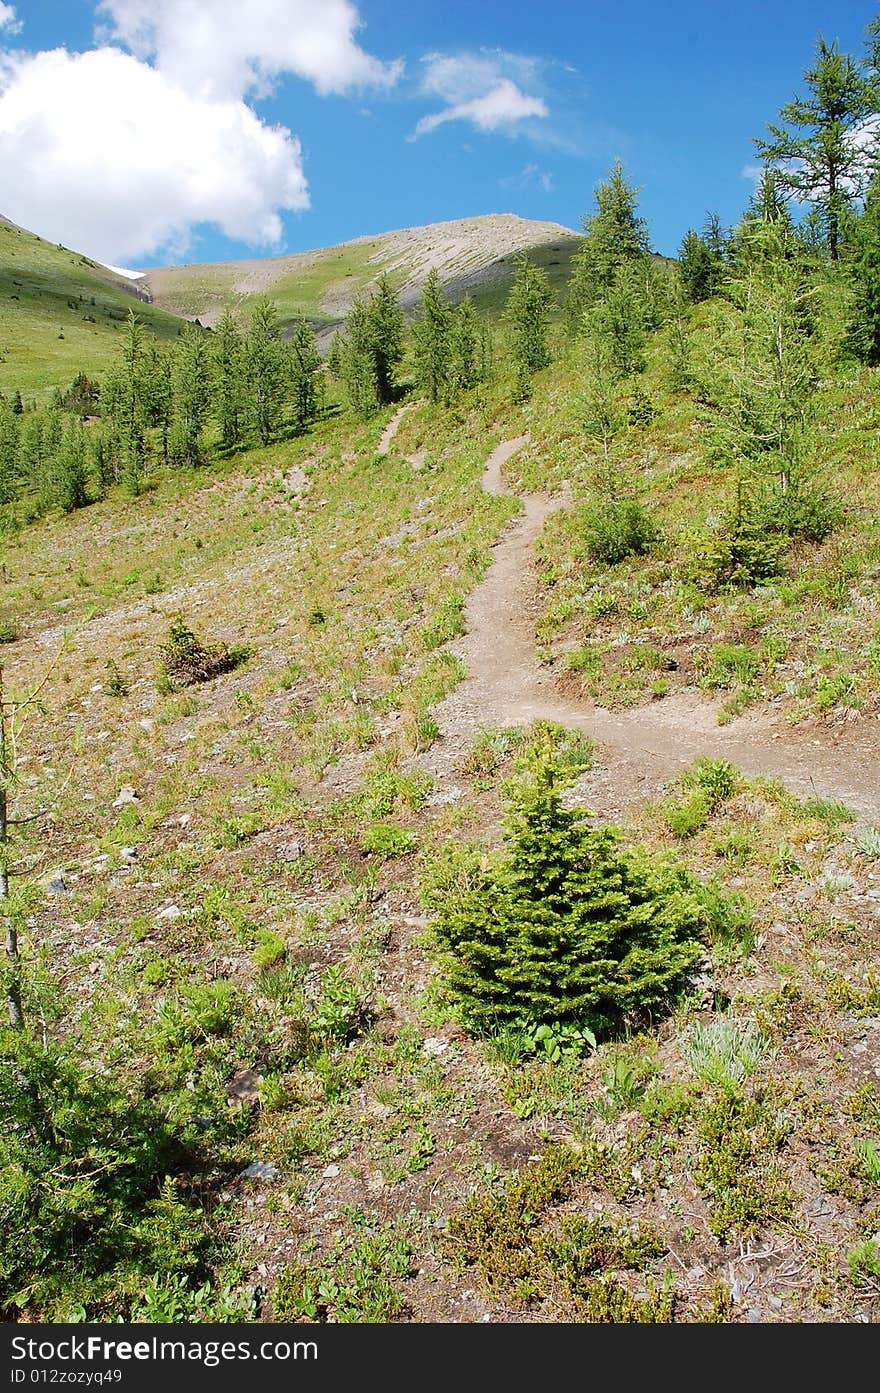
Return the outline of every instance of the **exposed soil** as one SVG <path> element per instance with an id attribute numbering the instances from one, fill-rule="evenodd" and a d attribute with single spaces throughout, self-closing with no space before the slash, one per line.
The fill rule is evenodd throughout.
<path id="1" fill-rule="evenodd" d="M 880 730 L 868 729 L 873 717 L 840 729 L 823 726 L 820 735 L 777 725 L 770 716 L 750 713 L 719 727 L 717 703 L 695 693 L 678 693 L 637 708 L 616 712 L 575 700 L 560 691 L 550 671 L 542 667 L 535 653 L 534 628 L 539 614 L 531 549 L 548 517 L 569 501 L 563 492 L 555 497 L 534 494 L 523 499 L 523 511 L 495 546 L 493 563 L 483 583 L 471 594 L 466 607 L 467 634 L 451 646 L 467 664 L 469 675 L 436 710 L 443 738 L 425 758 L 424 766 L 436 774 L 447 773 L 461 761 L 479 728 L 518 727 L 539 720 L 555 721 L 584 731 L 603 748 L 598 771 L 582 784 L 583 795 L 602 813 L 610 816 L 634 801 L 651 795 L 682 769 L 700 757 L 727 758 L 747 775 L 780 779 L 797 794 L 840 800 L 867 818 L 880 816 Z M 509 494 L 503 475 L 504 465 L 529 439 L 525 435 L 500 444 L 488 459 L 482 485 L 492 494 Z"/>

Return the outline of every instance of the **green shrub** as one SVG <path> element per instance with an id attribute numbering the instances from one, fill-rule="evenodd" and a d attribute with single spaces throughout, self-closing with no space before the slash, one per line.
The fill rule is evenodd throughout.
<path id="1" fill-rule="evenodd" d="M 711 813 L 711 804 L 703 790 L 696 789 L 684 798 L 667 799 L 660 807 L 666 823 L 673 835 L 683 840 L 693 835 L 705 825 Z"/>
<path id="2" fill-rule="evenodd" d="M 224 644 L 206 643 L 199 639 L 179 614 L 171 623 L 166 641 L 161 649 L 157 684 L 162 691 L 174 691 L 206 681 L 235 669 L 246 661 L 250 650 L 244 646 L 230 647 Z"/>
<path id="3" fill-rule="evenodd" d="M 777 489 L 765 501 L 760 513 L 768 530 L 813 542 L 822 542 L 834 531 L 841 521 L 841 509 L 823 490 L 815 486 L 790 487 L 784 494 Z"/>
<path id="4" fill-rule="evenodd" d="M 0 1308 L 3 1319 L 17 1319 L 22 1311 L 35 1318 L 64 1319 L 77 1304 L 92 1318 L 111 1316 L 155 1272 L 162 1271 L 164 1281 L 187 1273 L 203 1280 L 211 1243 L 211 1228 L 199 1204 L 197 1185 L 178 1195 L 171 1173 L 193 1169 L 199 1159 L 155 1098 L 133 1096 L 108 1077 L 89 1072 L 55 1049 L 6 1031 L 0 1043 Z"/>
<path id="5" fill-rule="evenodd" d="M 731 797 L 737 790 L 741 781 L 736 767 L 728 761 L 722 759 L 700 758 L 682 777 L 681 782 L 684 787 L 696 789 L 705 795 L 713 809 Z"/>
<path id="6" fill-rule="evenodd" d="M 18 636 L 16 624 L 11 620 L 7 619 L 0 619 L 0 643 L 11 643 L 16 641 Z"/>
<path id="7" fill-rule="evenodd" d="M 684 539 L 686 554 L 683 570 L 685 577 L 707 591 L 716 592 L 722 589 L 746 587 L 781 574 L 784 569 L 784 555 L 787 539 L 777 532 L 768 531 L 763 521 L 757 518 L 737 527 L 726 521 L 717 529 L 688 533 Z"/>
<path id="8" fill-rule="evenodd" d="M 418 841 L 414 834 L 395 822 L 376 822 L 366 829 L 363 835 L 362 844 L 366 852 L 381 856 L 386 859 L 395 858 L 413 851 Z"/>
<path id="9" fill-rule="evenodd" d="M 728 1083 L 721 1095 L 703 1111 L 699 1128 L 700 1147 L 693 1170 L 694 1178 L 707 1197 L 709 1207 L 708 1228 L 720 1239 L 725 1239 L 733 1232 L 742 1237 L 759 1232 L 769 1224 L 783 1222 L 789 1218 L 794 1208 L 793 1192 L 775 1156 L 785 1145 L 790 1129 L 782 1117 L 762 1097 L 747 1097 L 736 1084 Z"/>
<path id="10" fill-rule="evenodd" d="M 443 868 L 425 883 L 425 901 L 435 914 L 434 934 L 443 959 L 448 987 L 471 1027 L 490 1034 L 506 1023 L 549 1024 L 571 1021 L 595 1031 L 617 1025 L 629 1013 L 661 1010 L 684 983 L 701 954 L 699 936 L 705 922 L 695 887 L 687 873 L 641 851 L 621 848 L 613 829 L 591 829 L 578 811 L 563 808 L 558 789 L 558 773 L 550 756 L 536 757 L 532 774 L 514 791 L 506 829 L 506 852 L 492 864 L 459 861 L 459 874 L 453 880 Z"/>
<path id="11" fill-rule="evenodd" d="M 595 500 L 584 508 L 582 516 L 582 530 L 587 551 L 593 560 L 606 565 L 617 564 L 630 556 L 646 554 L 657 540 L 658 531 L 649 510 L 635 498 L 616 499 Z"/>

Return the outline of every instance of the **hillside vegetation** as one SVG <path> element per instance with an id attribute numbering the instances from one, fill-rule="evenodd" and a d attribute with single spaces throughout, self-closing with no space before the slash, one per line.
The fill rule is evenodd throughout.
<path id="1" fill-rule="evenodd" d="M 180 326 L 178 319 L 138 300 L 133 284 L 85 256 L 52 244 L 0 217 L 0 392 L 10 395 L 15 391 L 43 404 L 55 388 L 66 387 L 78 371 L 102 376 L 118 352 L 120 331 L 133 303 L 150 331 L 165 341 L 177 336 Z"/>
<path id="2" fill-rule="evenodd" d="M 880 681 L 877 191 L 816 202 L 816 217 L 794 224 L 773 163 L 736 228 L 689 231 L 675 267 L 654 257 L 636 193 L 618 164 L 598 188 L 562 299 L 535 260 L 519 256 L 498 316 L 425 276 L 408 325 L 391 277 L 353 301 L 324 362 L 303 320 L 285 337 L 282 311 L 263 293 L 208 333 L 191 325 L 167 353 L 133 317 L 103 380 L 38 412 L 0 403 L 3 499 L 1 831 L 7 1025 L 0 1032 L 0 1311 L 8 1320 L 773 1322 L 876 1321 L 880 1315 L 880 1008 L 875 942 L 880 904 L 880 798 L 875 781 Z M 519 624 L 544 687 L 577 715 L 570 725 L 538 718 L 530 700 L 495 726 L 455 697 L 468 686 L 466 630 L 482 649 L 507 652 L 485 604 L 526 523 L 547 517 L 533 555 L 518 554 Z M 746 777 L 730 750 L 751 751 L 756 732 L 802 770 L 798 793 L 767 770 Z M 626 743 L 625 711 L 665 727 L 671 758 L 660 768 Z M 867 62 L 860 98 L 880 106 L 877 72 Z M 830 766 L 860 811 L 822 782 Z M 590 717 L 601 707 L 607 743 L 589 738 Z M 697 721 L 711 752 L 689 759 Z"/>

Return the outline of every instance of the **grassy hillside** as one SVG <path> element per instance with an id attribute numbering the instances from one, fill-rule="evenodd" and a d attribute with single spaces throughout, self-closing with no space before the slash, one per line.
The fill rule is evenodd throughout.
<path id="1" fill-rule="evenodd" d="M 408 308 L 416 302 L 426 273 L 435 266 L 452 300 L 469 292 L 483 309 L 499 310 L 512 278 L 512 258 L 517 251 L 525 251 L 547 270 L 554 290 L 561 293 L 568 280 L 571 257 L 581 239 L 577 234 L 557 224 L 529 221 L 506 213 L 402 230 L 290 256 L 225 263 L 187 265 L 149 270 L 144 283 L 156 305 L 213 324 L 226 304 L 238 305 L 255 293 L 266 292 L 275 300 L 285 323 L 303 316 L 327 331 L 342 321 L 353 298 L 386 272 Z"/>
<path id="2" fill-rule="evenodd" d="M 178 334 L 179 321 L 163 311 L 141 302 L 131 283 L 84 256 L 49 242 L 0 218 L 0 390 L 8 395 L 19 389 L 26 400 L 46 401 L 55 387 L 66 387 L 79 370 L 99 377 L 114 358 L 120 329 L 132 305 L 157 337 L 170 339 Z"/>
<path id="3" fill-rule="evenodd" d="M 519 759 L 539 739 L 524 712 L 515 729 L 445 728 L 437 707 L 465 674 L 451 641 L 517 502 L 481 490 L 482 467 L 497 441 L 530 435 L 506 471 L 518 491 L 571 489 L 522 574 L 546 679 L 585 702 L 705 711 L 751 736 L 738 711 L 760 705 L 778 738 L 834 743 L 858 777 L 860 741 L 870 748 L 878 696 L 877 373 L 854 367 L 829 370 L 822 386 L 821 448 L 844 512 L 825 542 L 794 545 L 775 581 L 709 594 L 689 577 L 694 530 L 716 516 L 731 474 L 707 456 L 698 395 L 671 387 L 663 333 L 650 340 L 643 396 L 615 442 L 659 528 L 652 552 L 606 566 L 587 553 L 584 510 L 602 455 L 584 426 L 582 349 L 567 347 L 520 404 L 504 376 L 447 409 L 413 404 L 385 456 L 376 453 L 386 416 L 360 425 L 330 413 L 305 437 L 194 471 L 157 473 L 153 490 L 44 520 L 5 543 L 5 616 L 18 637 L 3 648 L 6 682 L 21 692 L 50 671 L 28 731 L 20 804 L 52 811 L 21 829 L 20 897 L 26 1009 L 53 1041 L 76 1042 L 78 1089 L 134 1141 L 137 1196 L 120 1221 L 113 1271 L 41 1263 L 27 1314 L 186 1319 L 876 1321 L 880 1187 L 876 945 L 880 830 L 833 798 L 795 796 L 776 779 L 747 779 L 719 761 L 670 775 L 574 732 L 550 734 L 561 760 L 583 770 L 570 797 L 649 852 L 675 859 L 708 888 L 699 971 L 667 1019 L 643 1019 L 580 1054 L 563 1035 L 537 1040 L 512 1030 L 481 1043 L 450 1001 L 420 886 L 437 857 L 448 867 L 447 892 L 481 865 L 461 860 L 463 845 L 497 846 L 506 779 L 523 780 Z M 248 647 L 245 663 L 206 683 L 169 691 L 158 664 L 176 614 L 208 642 Z M 89 1223 L 89 1252 L 100 1264 L 107 1216 Z M 697 350 L 712 347 L 708 310 L 695 315 Z M 48 1234 L 55 1189 L 37 1190 Z M 672 743 L 687 747 L 682 715 L 671 716 Z M 792 736 L 784 715 L 806 723 L 807 736 Z"/>

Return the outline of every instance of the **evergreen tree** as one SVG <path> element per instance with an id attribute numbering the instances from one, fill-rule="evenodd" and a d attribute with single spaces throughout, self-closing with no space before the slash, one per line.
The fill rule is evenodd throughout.
<path id="1" fill-rule="evenodd" d="M 563 807 L 557 771 L 551 760 L 537 761 L 530 779 L 514 792 L 505 828 L 505 852 L 496 862 L 470 867 L 466 885 L 430 887 L 426 898 L 435 915 L 434 933 L 444 958 L 446 982 L 472 1028 L 489 1033 L 510 1022 L 532 1028 L 541 1023 L 570 1022 L 598 1033 L 619 1024 L 628 1012 L 662 1009 L 686 981 L 704 951 L 699 941 L 704 918 L 697 885 L 685 872 L 621 848 L 612 828 L 590 829 L 581 810 Z"/>
<path id="2" fill-rule="evenodd" d="M 0 506 L 14 501 L 19 492 L 19 419 L 6 399 L 0 396 Z"/>
<path id="3" fill-rule="evenodd" d="M 880 181 L 875 177 L 867 193 L 864 210 L 857 227 L 854 239 L 850 267 L 855 295 L 855 310 L 851 330 L 851 341 L 858 355 L 873 364 L 880 363 Z"/>
<path id="4" fill-rule="evenodd" d="M 169 458 L 169 440 L 174 413 L 174 386 L 173 375 L 174 369 L 172 351 L 150 342 L 145 354 L 143 373 L 143 393 L 145 417 L 148 426 L 159 432 L 163 464 L 167 466 Z"/>
<path id="5" fill-rule="evenodd" d="M 268 296 L 262 295 L 253 300 L 251 321 L 245 344 L 246 378 L 256 430 L 261 444 L 268 444 L 281 425 L 289 381 L 289 369 L 282 337 L 282 330 L 275 305 Z"/>
<path id="6" fill-rule="evenodd" d="M 523 399 L 529 395 L 531 375 L 549 365 L 548 328 L 551 307 L 554 302 L 546 272 L 532 262 L 523 253 L 515 258 L 516 273 L 505 306 L 504 317 L 509 327 L 518 398 Z"/>
<path id="7" fill-rule="evenodd" d="M 693 303 L 698 303 L 709 298 L 713 294 L 715 279 L 715 263 L 710 246 L 705 238 L 693 229 L 688 229 L 679 249 L 678 271 L 682 287 L 688 299 Z"/>
<path id="8" fill-rule="evenodd" d="M 26 488 L 38 489 L 43 456 L 43 421 L 40 414 L 35 412 L 28 412 L 21 418 L 18 440 L 18 475 Z"/>
<path id="9" fill-rule="evenodd" d="M 228 451 L 240 445 L 243 437 L 243 422 L 245 407 L 245 368 L 244 343 L 231 309 L 227 306 L 214 331 L 212 342 L 215 414 L 219 425 L 222 445 Z"/>
<path id="10" fill-rule="evenodd" d="M 812 438 L 808 429 L 815 411 L 815 392 L 819 377 L 818 346 L 810 331 L 815 290 L 800 260 L 789 255 L 788 235 L 780 224 L 754 222 L 739 234 L 749 243 L 740 274 L 730 279 L 729 294 L 739 314 L 718 351 L 714 392 L 717 407 L 708 433 L 716 457 L 733 468 L 741 482 L 744 503 L 736 515 L 748 516 L 752 531 L 763 522 L 770 531 L 819 539 L 830 530 L 837 513 L 820 487 L 811 454 Z"/>
<path id="11" fill-rule="evenodd" d="M 864 192 L 870 172 L 870 159 L 861 141 L 856 138 L 859 127 L 877 107 L 877 95 L 873 83 L 860 70 L 856 61 L 819 37 L 814 65 L 804 73 L 809 96 L 796 98 L 780 109 L 782 124 L 768 123 L 769 139 L 755 139 L 760 157 L 775 169 L 779 190 L 786 196 L 817 204 L 823 217 L 830 260 L 839 259 L 842 225 L 848 206 Z"/>
<path id="12" fill-rule="evenodd" d="M 13 413 L 17 415 L 21 415 L 24 409 L 20 391 L 17 388 L 13 395 L 11 406 Z"/>
<path id="13" fill-rule="evenodd" d="M 638 190 L 625 179 L 622 164 L 616 160 L 607 180 L 599 184 L 595 191 L 596 211 L 583 219 L 585 241 L 573 258 L 567 305 L 567 315 L 572 333 L 582 333 L 584 312 L 610 288 L 619 268 L 646 258 L 650 251 L 647 224 L 637 211 Z"/>
<path id="14" fill-rule="evenodd" d="M 625 425 L 625 416 L 618 403 L 616 388 L 617 376 L 609 346 L 603 338 L 597 336 L 587 340 L 584 354 L 586 385 L 579 402 L 579 415 L 587 437 L 602 449 L 604 478 L 613 480 L 613 473 L 610 466 L 610 452 L 613 441 Z M 609 489 L 613 493 L 613 483 Z"/>
<path id="15" fill-rule="evenodd" d="M 176 461 L 195 467 L 204 461 L 203 432 L 211 413 L 212 366 L 207 336 L 204 331 L 195 325 L 188 325 L 176 346 L 173 365 L 173 394 L 174 406 L 173 451 Z"/>
<path id="16" fill-rule="evenodd" d="M 492 351 L 491 340 L 487 326 L 477 311 L 470 296 L 465 296 L 453 312 L 450 325 L 449 342 L 450 365 L 449 370 L 450 384 L 453 392 L 468 390 L 490 376 Z"/>
<path id="17" fill-rule="evenodd" d="M 88 457 L 84 427 L 80 419 L 75 419 L 68 422 L 64 429 L 55 458 L 55 503 L 68 513 L 84 506 L 89 502 L 88 489 Z"/>
<path id="18" fill-rule="evenodd" d="M 379 399 L 375 357 L 373 350 L 373 332 L 367 303 L 357 298 L 352 305 L 345 322 L 345 334 L 339 336 L 339 371 L 350 408 L 356 416 L 365 419 L 378 409 Z"/>
<path id="19" fill-rule="evenodd" d="M 386 405 L 395 399 L 395 370 L 403 357 L 403 340 L 404 318 L 396 293 L 387 277 L 382 275 L 368 304 L 377 397 L 380 405 Z"/>
<path id="20" fill-rule="evenodd" d="M 136 496 L 142 489 L 147 452 L 148 394 L 145 382 L 147 363 L 142 326 L 134 311 L 130 310 L 119 362 L 105 379 L 102 394 L 102 413 L 108 424 L 107 440 L 114 457 L 114 476 L 125 484 L 129 492 Z"/>
<path id="21" fill-rule="evenodd" d="M 294 424 L 298 430 L 302 430 L 317 414 L 319 374 L 323 362 L 317 348 L 313 330 L 306 320 L 302 319 L 297 323 L 288 345 L 291 380 Z"/>
<path id="22" fill-rule="evenodd" d="M 651 272 L 648 264 L 629 263 L 618 267 L 611 282 L 602 294 L 585 313 L 584 325 L 594 335 L 601 336 L 606 340 L 614 370 L 619 377 L 631 376 L 644 368 L 644 347 L 653 316 L 654 287 L 651 283 Z"/>
<path id="23" fill-rule="evenodd" d="M 443 296 L 437 271 L 432 268 L 425 281 L 422 296 L 412 323 L 413 367 L 416 386 L 433 403 L 444 402 L 449 399 L 451 387 L 453 312 Z"/>

